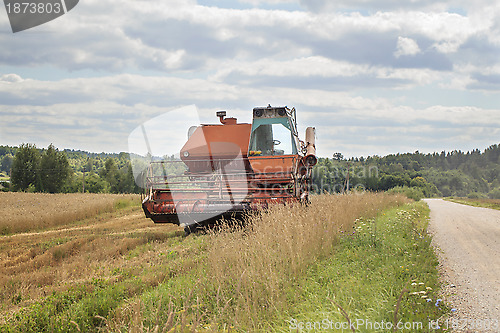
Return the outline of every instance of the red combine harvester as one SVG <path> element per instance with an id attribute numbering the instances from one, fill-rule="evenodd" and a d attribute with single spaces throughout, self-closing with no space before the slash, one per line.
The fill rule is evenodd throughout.
<path id="1" fill-rule="evenodd" d="M 190 128 L 187 141 L 180 151 L 180 159 L 150 163 L 146 180 L 146 190 L 142 205 L 145 215 L 156 223 L 173 223 L 184 227 L 187 234 L 198 227 L 212 223 L 221 218 L 240 217 L 244 212 L 265 208 L 274 203 L 306 202 L 308 198 L 312 168 L 317 162 L 315 147 L 315 129 L 311 127 L 306 129 L 305 143 L 298 138 L 295 108 L 269 107 L 257 107 L 253 109 L 253 124 L 237 123 L 237 118 L 226 118 L 226 111 L 216 112 L 221 124 L 194 126 Z"/>

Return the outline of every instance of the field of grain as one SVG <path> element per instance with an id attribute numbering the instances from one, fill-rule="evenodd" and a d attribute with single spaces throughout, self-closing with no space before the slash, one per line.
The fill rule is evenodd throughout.
<path id="1" fill-rule="evenodd" d="M 140 245 L 157 240 L 166 241 L 168 237 L 179 237 L 183 234 L 182 230 L 172 226 L 156 226 L 145 216 L 137 203 L 118 210 L 117 206 L 127 206 L 127 203 L 137 201 L 137 196 L 76 194 L 60 195 L 20 193 L 0 193 L 2 215 L 0 219 L 3 226 L 17 226 L 10 231 L 24 231 L 20 233 L 0 236 L 0 323 L 11 314 L 36 302 L 56 292 L 62 292 L 78 285 L 82 285 L 100 279 L 113 279 L 117 274 L 117 269 L 140 269 L 144 266 L 125 256 Z M 146 260 L 143 255 L 140 260 Z"/>
<path id="2" fill-rule="evenodd" d="M 126 205 L 135 201 L 138 205 L 139 199 L 139 195 L 92 194 L 88 193 L 84 194 L 80 193 L 60 194 L 36 193 L 10 192 L 0 192 L 0 235 L 10 234 L 29 231 L 40 230 L 55 227 L 95 216 L 102 213 L 113 211 L 117 206 Z"/>
<path id="3" fill-rule="evenodd" d="M 167 328 L 176 331 L 220 331 L 221 326 L 230 323 L 251 330 L 259 328 L 261 322 L 293 305 L 289 291 L 312 263 L 333 253 L 340 235 L 352 231 L 356 218 L 374 216 L 384 209 L 398 205 L 405 201 L 402 197 L 368 193 L 336 196 L 328 195 L 314 196 L 310 205 L 277 206 L 248 217 L 244 227 L 223 225 L 206 233 L 198 233 L 185 237 L 182 229 L 172 225 L 156 225 L 146 218 L 138 206 L 98 215 L 79 224 L 71 221 L 57 223 L 57 228 L 0 236 L 0 328 L 8 327 L 15 331 L 31 332 L 57 330 L 62 332 L 83 331 L 144 331 Z M 9 202 L 17 208 L 15 200 Z"/>

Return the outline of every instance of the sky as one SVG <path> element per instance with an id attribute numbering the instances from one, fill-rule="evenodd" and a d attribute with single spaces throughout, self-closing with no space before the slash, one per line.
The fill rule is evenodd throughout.
<path id="1" fill-rule="evenodd" d="M 60 149 L 79 149 L 94 152 L 128 152 L 128 137 L 143 123 L 154 123 L 170 137 L 183 141 L 187 138 L 187 128 L 198 123 L 217 123 L 216 111 L 225 110 L 241 122 L 251 122 L 253 107 L 270 105 L 296 107 L 299 132 L 303 138 L 306 126 L 314 126 L 317 132 L 317 155 L 330 158 L 337 151 L 348 157 L 383 155 L 395 153 L 483 149 L 500 141 L 500 0 L 411 0 L 335 0 L 176 0 L 160 1 L 138 0 L 81 0 L 70 12 L 46 24 L 12 34 L 5 6 L 0 6 L 0 146 L 32 143 L 41 148 L 53 144 Z M 156 144 L 169 145 L 170 140 L 154 135 L 148 138 Z M 198 117 L 177 112 L 196 105 Z"/>

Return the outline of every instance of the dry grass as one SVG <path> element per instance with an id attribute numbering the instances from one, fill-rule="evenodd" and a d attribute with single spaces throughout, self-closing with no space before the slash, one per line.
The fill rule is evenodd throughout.
<path id="1" fill-rule="evenodd" d="M 0 192 L 0 235 L 10 234 L 44 229 L 58 226 L 95 216 L 102 213 L 113 211 L 117 202 L 121 200 L 139 200 L 137 195 L 92 194 L 83 194 L 79 193 L 63 194 L 29 193 L 17 192 Z"/>
<path id="2" fill-rule="evenodd" d="M 61 292 L 78 285 L 92 283 L 96 278 L 112 281 L 121 279 L 122 271 L 134 276 L 161 259 L 155 251 L 155 247 L 180 237 L 184 233 L 176 227 L 171 225 L 156 226 L 145 216 L 137 206 L 135 209 L 101 215 L 82 224 L 63 225 L 58 229 L 39 232 L 23 233 L 0 237 L 0 323 L 13 313 L 55 292 Z M 159 273 L 145 277 L 144 285 L 153 286 L 163 280 L 164 276 Z M 152 248 L 135 257 L 126 257 L 134 250 L 149 243 Z"/>
<path id="3" fill-rule="evenodd" d="M 139 195 L 90 194 L 0 193 L 0 230 L 8 231 L 8 235 L 0 236 L 0 322 L 11 314 L 54 292 L 63 291 L 73 286 L 87 283 L 97 278 L 110 279 L 120 278 L 115 270 L 128 269 L 132 274 L 135 269 L 140 270 L 157 255 L 153 254 L 139 258 L 126 259 L 126 255 L 138 247 L 155 240 L 166 240 L 173 235 L 180 236 L 181 232 L 171 234 L 178 229 L 173 226 L 155 226 L 150 220 L 145 218 L 138 205 L 133 204 L 130 208 L 123 210 L 116 210 L 116 206 L 126 206 L 132 202 L 139 202 Z M 148 279 L 147 283 L 153 285 L 162 279 L 159 275 Z"/>
<path id="4" fill-rule="evenodd" d="M 280 313 L 288 303 L 286 290 L 293 286 L 294 280 L 302 274 L 309 264 L 331 254 L 340 233 L 352 232 L 355 219 L 361 217 L 371 217 L 384 209 L 408 201 L 401 196 L 391 196 L 384 194 L 359 194 L 333 196 L 329 195 L 313 196 L 311 205 L 306 208 L 300 205 L 290 206 L 276 206 L 260 215 L 251 217 L 246 228 L 238 228 L 230 232 L 224 230 L 212 234 L 209 255 L 209 265 L 211 278 L 221 289 L 216 291 L 217 296 L 223 294 L 223 302 L 230 302 L 231 306 L 227 310 L 226 322 L 240 324 L 244 327 L 256 329 L 259 325 L 252 320 L 266 317 L 268 313 Z"/>

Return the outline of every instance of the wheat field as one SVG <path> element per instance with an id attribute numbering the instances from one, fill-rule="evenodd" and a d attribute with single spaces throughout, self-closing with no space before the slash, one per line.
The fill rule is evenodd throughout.
<path id="1" fill-rule="evenodd" d="M 0 323 L 12 314 L 55 292 L 61 292 L 75 286 L 88 283 L 94 279 L 116 279 L 116 268 L 140 268 L 145 256 L 132 260 L 124 257 L 139 246 L 157 240 L 167 241 L 168 237 L 182 237 L 183 230 L 172 225 L 157 226 L 145 217 L 139 205 L 135 205 L 115 211 L 114 206 L 118 203 L 138 200 L 139 196 L 98 194 L 62 194 L 0 193 L 1 207 L 0 226 L 12 228 L 12 233 L 0 237 Z M 151 278 L 150 284 L 158 283 L 155 278 Z M 163 279 L 158 274 L 157 279 Z"/>
<path id="2" fill-rule="evenodd" d="M 126 195 L 81 193 L 59 194 L 37 193 L 9 192 L 0 192 L 0 235 L 4 234 L 9 234 L 44 229 L 58 226 L 84 219 L 106 212 L 110 212 L 114 210 L 116 204 L 120 201 L 139 201 L 139 195 Z"/>
<path id="3" fill-rule="evenodd" d="M 312 197 L 310 205 L 278 205 L 266 210 L 249 215 L 243 226 L 224 224 L 207 232 L 185 237 L 182 228 L 172 225 L 156 225 L 146 218 L 138 205 L 109 213 L 99 214 L 76 223 L 72 219 L 82 219 L 86 215 L 70 208 L 67 202 L 74 202 L 77 197 L 44 195 L 34 196 L 19 193 L 3 198 L 9 205 L 2 205 L 3 213 L 29 224 L 34 231 L 26 231 L 0 236 L 0 324 L 5 323 L 14 315 L 54 294 L 62 295 L 78 285 L 88 289 L 91 295 L 97 294 L 94 285 L 107 285 L 109 290 L 124 288 L 124 294 L 115 299 L 106 295 L 106 301 L 113 305 L 106 317 L 106 331 L 145 331 L 143 322 L 162 322 L 162 318 L 174 325 L 199 320 L 193 317 L 181 317 L 189 313 L 177 309 L 169 310 L 172 300 L 190 297 L 176 294 L 179 288 L 207 302 L 204 306 L 206 313 L 211 313 L 213 323 L 227 323 L 236 322 L 245 327 L 256 327 L 256 320 L 286 309 L 289 302 L 286 292 L 314 261 L 332 254 L 338 237 L 343 233 L 352 232 L 355 220 L 361 216 L 373 216 L 386 208 L 400 204 L 406 200 L 401 197 L 379 194 L 321 195 Z M 106 211 L 117 197 L 104 195 L 79 197 L 79 208 L 87 207 L 92 212 Z M 83 328 L 86 321 L 69 312 L 62 315 L 68 326 L 74 321 Z M 46 210 L 53 212 L 61 220 L 53 221 Z M 28 204 L 28 198 L 36 198 L 37 203 Z M 170 289 L 169 282 L 175 280 L 176 288 Z M 66 204 L 62 199 L 54 203 L 54 198 L 66 198 Z M 29 212 L 23 220 L 20 212 Z M 192 309 L 198 309 L 198 304 L 190 304 Z M 94 318 L 92 310 L 88 309 L 90 318 Z M 39 323 L 38 329 L 48 328 Z M 192 289 L 191 281 L 198 281 Z"/>

